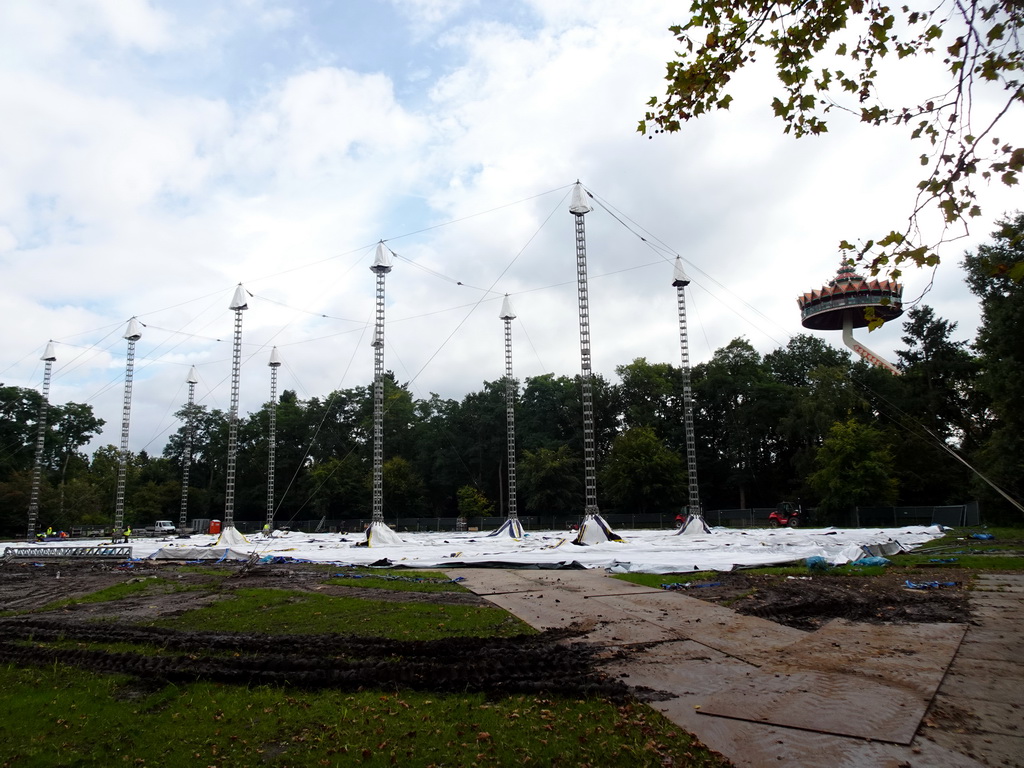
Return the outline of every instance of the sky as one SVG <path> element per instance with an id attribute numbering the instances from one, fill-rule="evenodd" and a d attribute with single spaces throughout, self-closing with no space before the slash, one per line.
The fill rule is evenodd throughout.
<path id="1" fill-rule="evenodd" d="M 379 240 L 395 254 L 386 281 L 385 366 L 419 398 L 457 398 L 504 376 L 503 294 L 511 298 L 515 376 L 574 375 L 580 371 L 575 226 L 568 199 L 577 180 L 593 195 L 594 210 L 585 217 L 593 371 L 616 381 L 615 367 L 639 358 L 679 365 L 681 348 L 672 262 L 679 255 L 693 281 L 687 295 L 690 361 L 697 365 L 739 336 L 766 354 L 802 332 L 796 298 L 836 274 L 839 240 L 873 236 L 905 222 L 921 167 L 905 129 L 870 127 L 836 116 L 825 136 L 794 140 L 772 115 L 768 93 L 778 89 L 767 65 L 738 77 L 731 109 L 687 124 L 675 135 L 645 139 L 635 131 L 649 97 L 662 94 L 665 65 L 678 45 L 667 28 L 681 21 L 685 4 L 655 0 L 571 2 L 564 0 L 303 0 L 6 0 L 0 11 L 0 318 L 0 383 L 39 389 L 47 340 L 55 345 L 50 401 L 89 403 L 107 426 L 92 446 L 120 443 L 128 320 L 138 317 L 129 448 L 158 454 L 177 425 L 173 415 L 187 400 L 189 367 L 197 368 L 196 402 L 229 410 L 234 314 L 228 307 L 239 282 L 250 296 L 243 319 L 239 413 L 255 412 L 270 396 L 270 348 L 281 356 L 277 390 L 293 389 L 303 399 L 372 382 L 375 277 L 369 270 Z M 904 293 L 959 325 L 954 339 L 973 340 L 979 311 L 957 264 L 965 250 L 987 240 L 997 218 L 1020 205 L 1011 189 L 981 189 L 984 213 L 966 237 L 945 247 L 938 271 L 908 270 Z M 936 82 L 928 69 L 908 70 L 886 85 L 893 99 Z M 860 339 L 890 360 L 901 345 L 898 321 Z"/>

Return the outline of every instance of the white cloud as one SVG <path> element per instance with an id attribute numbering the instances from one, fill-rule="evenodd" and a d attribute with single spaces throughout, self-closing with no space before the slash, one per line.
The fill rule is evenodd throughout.
<path id="1" fill-rule="evenodd" d="M 594 365 L 604 376 L 636 357 L 679 362 L 671 259 L 677 251 L 691 263 L 690 332 L 694 363 L 741 335 L 767 352 L 801 331 L 795 297 L 834 274 L 838 238 L 870 233 L 904 219 L 918 166 L 895 135 L 837 119 L 826 137 L 797 141 L 783 135 L 762 95 L 773 84 L 767 69 L 739 78 L 732 112 L 704 117 L 676 135 L 647 140 L 634 132 L 648 98 L 658 91 L 675 43 L 666 30 L 676 10 L 661 2 L 515 2 L 488 17 L 476 3 L 394 3 L 436 37 L 395 51 L 394 70 L 329 66 L 307 53 L 348 42 L 341 22 L 311 41 L 310 6 L 248 1 L 214 3 L 194 16 L 170 4 L 133 4 L 122 20 L 109 20 L 114 4 L 10 5 L 0 43 L 15 41 L 32 71 L 1 53 L 0 94 L 10 116 L 0 127 L 0 308 L 8 328 L 0 343 L 9 381 L 36 387 L 38 353 L 48 337 L 61 341 L 61 375 L 53 397 L 91 402 L 110 424 L 119 419 L 123 324 L 134 314 L 144 321 L 131 443 L 158 451 L 190 364 L 199 365 L 201 401 L 226 409 L 232 318 L 226 307 L 239 280 L 255 295 L 244 319 L 242 410 L 255 410 L 267 395 L 266 355 L 276 343 L 285 362 L 281 386 L 314 396 L 369 381 L 373 362 L 365 325 L 373 313 L 372 244 L 384 237 L 401 257 L 388 279 L 386 364 L 425 397 L 431 390 L 455 399 L 504 373 L 500 294 L 513 293 L 517 376 L 579 370 L 574 230 L 565 195 L 579 177 L 601 203 L 586 219 Z M 951 268 L 961 249 L 953 247 L 930 296 L 939 315 L 971 324 L 973 301 Z M 245 68 L 245 93 L 195 80 L 212 65 Z M 275 29 L 274 46 L 236 58 L 261 25 Z M 145 53 L 124 70 L 123 52 L 91 46 L 102 36 Z M 899 329 L 886 327 L 868 342 L 883 355 L 899 344 Z M 423 93 L 402 92 L 395 83 L 407 71 L 421 72 Z M 921 291 L 929 277 L 911 272 L 906 295 Z M 422 65 L 408 52 L 427 49 L 432 59 Z"/>
<path id="2" fill-rule="evenodd" d="M 80 7 L 85 14 L 95 13 L 112 40 L 119 45 L 137 47 L 150 54 L 165 48 L 173 43 L 170 14 L 156 9 L 146 0 L 82 0 Z"/>
<path id="3" fill-rule="evenodd" d="M 478 6 L 478 0 L 390 0 L 390 2 L 408 18 L 413 29 L 422 34 L 434 29 L 450 19 L 466 10 Z"/>

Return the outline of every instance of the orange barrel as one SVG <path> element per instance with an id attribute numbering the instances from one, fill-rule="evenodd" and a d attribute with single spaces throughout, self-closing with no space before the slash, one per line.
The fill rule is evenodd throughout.
<path id="1" fill-rule="evenodd" d="M 209 534 L 217 534 L 221 533 L 221 520 L 211 520 L 209 530 Z"/>

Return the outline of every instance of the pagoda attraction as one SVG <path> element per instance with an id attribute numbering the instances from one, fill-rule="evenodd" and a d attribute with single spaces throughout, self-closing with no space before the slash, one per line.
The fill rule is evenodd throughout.
<path id="1" fill-rule="evenodd" d="M 875 318 L 885 321 L 896 319 L 903 313 L 902 302 L 902 285 L 892 280 L 867 280 L 856 272 L 852 265 L 844 263 L 839 269 L 836 276 L 821 288 L 805 293 L 797 299 L 801 311 L 802 325 L 806 328 L 821 331 L 842 330 L 844 344 L 868 362 L 898 375 L 899 371 L 896 367 L 853 338 L 852 329 L 866 327 L 870 322 L 864 311 L 871 307 Z"/>

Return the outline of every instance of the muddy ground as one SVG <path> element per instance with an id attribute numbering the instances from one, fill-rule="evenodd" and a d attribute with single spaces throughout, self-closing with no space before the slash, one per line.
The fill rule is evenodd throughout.
<path id="1" fill-rule="evenodd" d="M 58 661 L 98 672 L 128 672 L 147 685 L 201 679 L 244 684 L 285 684 L 306 687 L 411 689 L 442 692 L 479 691 L 494 695 L 517 693 L 627 697 L 631 692 L 621 681 L 604 675 L 596 649 L 574 641 L 581 632 L 573 629 L 546 632 L 526 638 L 458 639 L 417 642 L 348 636 L 268 636 L 255 633 L 223 633 L 160 629 L 144 626 L 154 619 L 172 617 L 224 598 L 238 588 L 267 587 L 382 600 L 471 605 L 487 603 L 470 592 L 410 592 L 326 584 L 337 569 L 303 565 L 270 565 L 245 568 L 237 564 L 186 568 L 170 563 L 42 562 L 9 561 L 0 568 L 0 663 L 49 664 Z M 824 575 L 792 578 L 727 572 L 684 589 L 687 595 L 726 605 L 737 611 L 808 630 L 836 617 L 871 622 L 966 622 L 971 620 L 964 585 L 968 572 L 935 569 L 913 574 L 915 583 L 953 584 L 925 590 L 908 589 L 904 571 L 865 579 Z M 219 585 L 215 588 L 164 592 L 157 589 L 105 603 L 65 602 L 113 585 L 156 577 L 174 580 L 184 586 Z M 156 652 L 111 652 L 102 646 L 111 643 L 133 643 Z"/>
<path id="2" fill-rule="evenodd" d="M 197 591 L 162 594 L 149 592 L 112 603 L 80 603 L 50 612 L 69 618 L 112 616 L 137 622 L 176 614 L 228 595 L 233 589 L 258 587 L 279 588 L 381 600 L 471 605 L 487 602 L 470 592 L 405 592 L 326 583 L 336 569 L 305 565 L 262 565 L 247 569 L 237 564 L 209 566 L 199 570 L 171 563 L 135 562 L 130 564 L 98 561 L 33 562 L 13 561 L 0 565 L 0 611 L 36 609 L 58 601 L 78 597 L 127 581 L 157 577 L 173 579 L 185 585 L 221 582 L 218 592 Z M 962 623 L 970 621 L 966 591 L 971 575 L 967 570 L 935 567 L 909 572 L 912 583 L 931 586 L 925 589 L 910 589 L 907 570 L 892 571 L 871 577 L 832 576 L 827 573 L 796 577 L 729 572 L 679 589 L 688 596 L 725 605 L 742 614 L 756 616 L 809 631 L 836 617 L 865 622 L 923 623 L 947 622 Z M 202 571 L 220 571 L 222 575 Z"/>
<path id="3" fill-rule="evenodd" d="M 716 575 L 713 580 L 698 582 L 687 588 L 680 588 L 686 595 L 727 606 L 741 614 L 755 616 L 804 630 L 813 630 L 830 620 L 838 618 L 861 622 L 918 623 L 965 623 L 971 620 L 966 590 L 972 574 L 968 571 L 934 568 L 915 571 L 909 577 L 905 570 L 893 571 L 870 577 L 857 577 L 822 574 L 803 576 L 755 575 L 740 571 Z M 912 588 L 906 584 L 908 580 L 913 584 L 923 588 Z"/>

